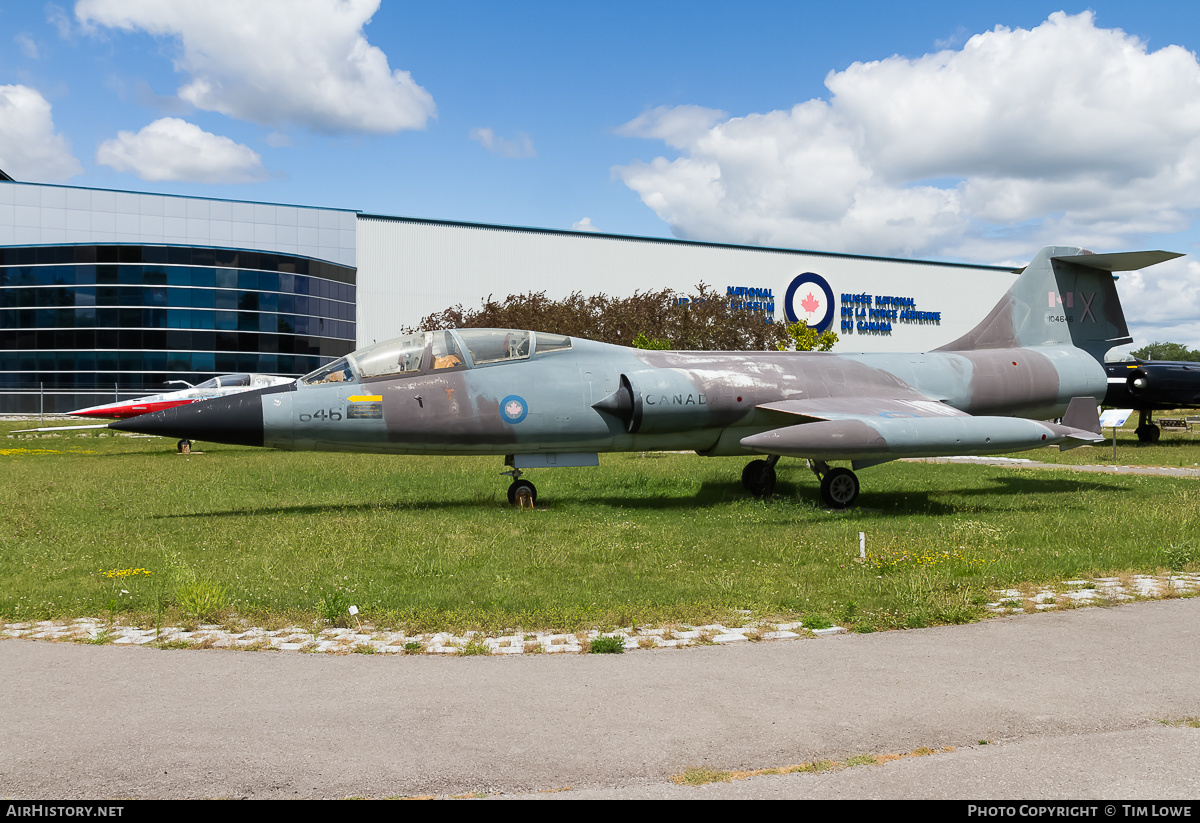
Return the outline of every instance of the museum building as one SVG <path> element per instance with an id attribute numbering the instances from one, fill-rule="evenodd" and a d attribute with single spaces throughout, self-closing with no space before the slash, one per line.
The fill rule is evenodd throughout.
<path id="1" fill-rule="evenodd" d="M 59 412 L 167 390 L 166 380 L 197 382 L 225 373 L 305 374 L 359 347 L 397 336 L 427 315 L 458 304 L 472 309 L 488 298 L 542 291 L 555 300 L 573 293 L 618 295 L 668 288 L 687 295 L 701 282 L 733 297 L 736 307 L 839 332 L 839 351 L 927 350 L 955 339 L 984 317 L 1016 277 L 1013 269 L 367 214 L 351 210 L 246 202 L 17 182 L 0 173 L 0 413 Z"/>

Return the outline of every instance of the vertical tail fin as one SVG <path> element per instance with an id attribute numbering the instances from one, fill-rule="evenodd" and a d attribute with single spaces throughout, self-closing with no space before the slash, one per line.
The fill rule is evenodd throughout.
<path id="1" fill-rule="evenodd" d="M 1072 345 L 1088 352 L 1099 361 L 1110 348 L 1132 342 L 1116 290 L 1113 272 L 1141 269 L 1182 255 L 1164 251 L 1094 254 L 1078 247 L 1044 247 L 984 320 L 969 333 L 937 350 L 950 351 L 1061 345 Z"/>

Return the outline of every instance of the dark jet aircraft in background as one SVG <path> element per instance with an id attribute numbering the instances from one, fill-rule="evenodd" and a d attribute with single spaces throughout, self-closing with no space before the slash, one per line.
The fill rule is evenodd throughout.
<path id="1" fill-rule="evenodd" d="M 1135 431 L 1140 442 L 1156 443 L 1160 436 L 1160 427 L 1153 423 L 1152 412 L 1200 407 L 1200 362 L 1176 361 L 1145 361 L 1131 356 L 1127 359 L 1105 362 L 1109 387 L 1103 404 L 1124 409 L 1136 409 L 1139 413 L 1139 422 Z"/>
<path id="2" fill-rule="evenodd" d="M 1096 408 L 1106 391 L 1103 353 L 1130 340 L 1111 272 L 1136 269 L 1179 256 L 1165 251 L 1097 255 L 1078 248 L 1046 247 L 1034 259 L 988 316 L 964 337 L 929 353 L 705 352 L 646 351 L 540 332 L 486 329 L 425 332 L 386 341 L 355 352 L 287 385 L 194 404 L 109 424 L 113 429 L 279 449 L 449 455 L 505 455 L 511 478 L 510 501 L 537 499 L 533 484 L 519 477 L 526 469 L 597 465 L 599 452 L 691 449 L 704 456 L 767 455 L 746 465 L 742 483 L 755 494 L 769 494 L 775 483 L 775 464 L 781 456 L 805 458 L 819 478 L 822 501 L 835 509 L 853 505 L 860 484 L 852 469 L 830 467 L 829 461 L 849 461 L 855 470 L 903 457 L 993 454 L 1055 444 L 1065 448 L 1102 441 Z"/>

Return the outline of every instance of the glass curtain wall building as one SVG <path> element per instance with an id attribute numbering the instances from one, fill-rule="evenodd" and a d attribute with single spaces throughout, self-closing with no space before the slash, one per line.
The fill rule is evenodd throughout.
<path id="1" fill-rule="evenodd" d="M 201 200 L 204 216 L 167 223 L 163 210 L 197 214 L 196 199 L 0 183 L 0 191 L 17 190 L 7 237 L 0 234 L 0 413 L 61 412 L 108 401 L 166 390 L 165 381 L 200 382 L 218 373 L 248 372 L 300 376 L 354 350 L 356 334 L 356 270 L 354 266 L 353 212 Z M 107 220 L 91 195 L 126 195 L 108 202 L 125 221 Z M 83 208 L 67 209 L 67 193 L 89 195 Z M 72 229 L 57 211 L 77 211 Z M 296 253 L 302 249 L 323 251 L 327 259 Z M 0 200 L 0 233 L 5 229 L 6 204 Z M 349 238 L 341 228 L 322 228 L 321 223 L 350 226 Z M 202 244 L 171 242 L 202 237 L 210 242 Z"/>

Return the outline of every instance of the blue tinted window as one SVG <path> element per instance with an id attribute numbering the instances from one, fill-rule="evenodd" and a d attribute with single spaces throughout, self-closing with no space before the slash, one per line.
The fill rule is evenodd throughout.
<path id="1" fill-rule="evenodd" d="M 213 353 L 209 352 L 196 352 L 191 355 L 191 361 L 193 370 L 200 372 L 210 373 L 215 371 L 215 358 Z"/>

